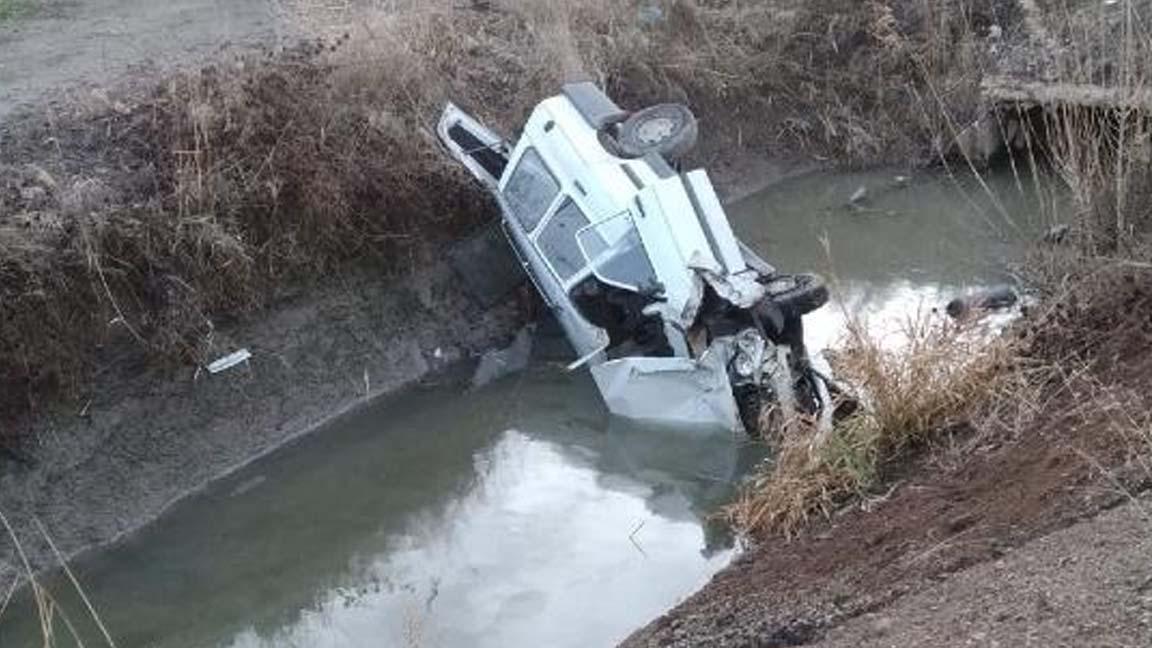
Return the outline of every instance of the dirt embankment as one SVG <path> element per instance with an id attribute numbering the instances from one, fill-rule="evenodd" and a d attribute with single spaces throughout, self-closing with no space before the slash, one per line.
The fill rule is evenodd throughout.
<path id="1" fill-rule="evenodd" d="M 818 645 L 854 647 L 952 645 L 1079 647 L 1085 646 L 1142 647 L 1152 643 L 1152 630 L 1147 621 L 1152 611 L 1152 599 L 1149 595 L 1149 554 L 1152 549 L 1152 524 L 1146 499 L 1142 499 L 1055 533 L 996 560 L 978 565 L 878 612 L 855 619 L 830 632 Z"/>
<path id="2" fill-rule="evenodd" d="M 697 594 L 629 639 L 625 646 L 759 646 L 842 645 L 921 645 L 901 642 L 898 638 L 916 636 L 912 618 L 936 612 L 957 632 L 934 630 L 932 646 L 1016 645 L 988 629 L 1000 622 L 1004 632 L 1021 630 L 1005 621 L 1019 611 L 1006 606 L 989 610 L 991 618 L 971 618 L 978 610 L 962 608 L 963 600 L 941 599 L 942 585 L 975 566 L 1030 551 L 1029 542 L 1128 501 L 1124 488 L 1139 490 L 1148 475 L 1141 470 L 1118 470 L 1128 457 L 1125 443 L 1104 433 L 1099 421 L 1080 424 L 1065 420 L 1047 420 L 1012 437 L 958 438 L 894 477 L 888 490 L 873 494 L 865 505 L 847 508 L 794 538 L 764 538 Z M 1058 645 L 1099 645 L 1092 626 L 1074 627 L 1056 622 L 1035 628 L 1037 645 L 1052 645 L 1044 637 L 1060 637 L 1070 642 Z M 1138 609 L 1115 612 L 1113 633 L 1133 641 L 1106 645 L 1142 645 L 1134 638 L 1147 636 Z M 980 568 L 993 575 L 981 586 L 993 596 L 1010 598 L 1020 585 L 1008 571 Z M 1103 586 L 1094 573 L 1091 580 L 1065 583 L 1064 594 Z M 1148 558 L 1128 551 L 1126 559 L 1145 571 L 1152 568 Z M 1055 560 L 1076 561 L 1077 553 L 1048 550 Z M 1096 546 L 1085 550 L 1082 560 L 1103 560 Z M 914 601 L 936 600 L 937 608 L 916 610 Z M 1076 599 L 1066 597 L 1062 604 L 1074 608 Z"/>

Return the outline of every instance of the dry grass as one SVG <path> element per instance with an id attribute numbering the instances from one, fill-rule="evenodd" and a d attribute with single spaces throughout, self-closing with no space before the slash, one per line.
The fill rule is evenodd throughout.
<path id="1" fill-rule="evenodd" d="M 1113 97 L 1114 108 L 1088 108 L 1072 104 L 1054 104 L 1046 113 L 1046 137 L 1057 172 L 1071 189 L 1077 210 L 1077 234 L 1086 253 L 1128 256 L 1145 250 L 1147 236 L 1152 226 L 1152 128 L 1147 97 L 1152 95 L 1152 4 L 1144 0 L 1126 0 L 1103 7 L 1056 1 L 1049 3 L 1048 27 L 1059 37 L 1053 64 L 1054 83 L 1092 89 L 1097 95 Z"/>
<path id="2" fill-rule="evenodd" d="M 42 648 L 52 648 L 63 644 L 82 647 L 86 645 L 77 624 L 69 616 L 54 593 L 42 583 L 30 562 L 20 537 L 4 513 L 0 511 L 0 523 L 21 562 L 22 572 L 17 572 L 0 603 L 0 623 L 4 617 L 22 580 L 30 592 L 36 613 L 37 626 Z M 86 618 L 95 629 L 100 641 L 99 645 L 116 648 L 116 643 L 92 602 L 44 527 L 36 520 L 35 525 L 41 539 L 48 547 L 56 558 L 70 585 L 84 607 Z"/>
<path id="3" fill-rule="evenodd" d="M 1044 111 L 1043 134 L 1055 170 L 1068 186 L 1075 209 L 1072 244 L 1035 254 L 1025 266 L 1028 281 L 1039 290 L 1044 302 L 1029 329 L 1026 354 L 1059 364 L 1083 364 L 1110 384 L 1144 384 L 1148 370 L 1142 350 L 1148 346 L 1147 321 L 1152 309 L 1152 120 L 1144 100 L 1152 89 L 1152 38 L 1148 29 L 1152 15 L 1152 1 L 1130 0 L 1104 6 L 1053 0 L 1044 3 L 1049 12 L 1047 28 L 1058 36 L 1059 47 L 1054 54 L 1054 82 L 1071 86 L 1092 88 L 1095 93 L 1115 98 L 1112 107 L 1087 107 L 1060 102 Z"/>
<path id="4" fill-rule="evenodd" d="M 962 327 L 925 315 L 912 318 L 905 324 L 900 344 L 895 346 L 858 318 L 850 318 L 846 339 L 834 362 L 838 377 L 859 392 L 863 400 L 861 411 L 837 425 L 827 437 L 812 436 L 801 430 L 785 435 L 773 466 L 755 479 L 730 511 L 733 521 L 744 533 L 793 535 L 814 516 L 829 515 L 851 498 L 864 496 L 882 480 L 884 470 L 913 449 L 921 447 L 958 428 L 970 425 L 971 416 L 1002 392 L 1009 383 L 1009 347 L 1002 340 L 991 340 L 970 327 Z"/>
<path id="5" fill-rule="evenodd" d="M 1059 106 L 1049 115 L 1050 147 L 1058 173 L 1070 188 L 1076 211 L 1075 230 L 1082 248 L 1089 253 L 1112 256 L 1133 257 L 1146 251 L 1148 236 L 1152 228 L 1152 122 L 1142 113 L 1117 113 L 1071 106 Z"/>

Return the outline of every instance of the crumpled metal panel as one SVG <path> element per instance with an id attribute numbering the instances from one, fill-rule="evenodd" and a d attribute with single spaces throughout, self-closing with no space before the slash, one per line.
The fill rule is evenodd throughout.
<path id="1" fill-rule="evenodd" d="M 690 266 L 697 271 L 722 299 L 742 309 L 751 309 L 766 297 L 766 288 L 757 281 L 755 273 L 748 272 L 731 275 L 724 275 L 716 273 L 704 267 Z"/>
<path id="2" fill-rule="evenodd" d="M 679 357 L 658 358 L 644 357 L 624 358 L 593 366 L 591 372 L 610 411 L 619 416 L 634 420 L 683 425 L 718 427 L 741 432 L 743 428 L 729 381 L 726 367 L 731 353 L 730 340 L 716 341 L 698 360 Z"/>

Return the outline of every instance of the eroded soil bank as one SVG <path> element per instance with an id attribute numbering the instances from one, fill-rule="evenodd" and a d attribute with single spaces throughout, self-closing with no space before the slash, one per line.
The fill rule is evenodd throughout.
<path id="1" fill-rule="evenodd" d="M 1101 469 L 1126 464 L 1123 443 L 1096 426 L 1070 431 L 1068 421 L 1051 422 L 1013 438 L 980 440 L 957 435 L 950 450 L 918 462 L 899 476 L 888 491 L 815 524 L 797 538 L 764 539 L 683 604 L 632 636 L 625 646 L 679 646 L 920 645 L 927 635 L 938 646 L 1017 645 L 1073 646 L 1092 645 L 1143 646 L 1152 636 L 1144 622 L 1147 601 L 1141 590 L 1152 561 L 1129 544 L 1117 555 L 1117 537 L 1099 537 L 1083 544 L 1055 539 L 1033 547 L 1031 541 L 1072 526 L 1063 535 L 1089 539 L 1110 524 L 1091 521 L 1102 511 L 1125 504 L 1125 539 L 1139 543 L 1147 536 L 1146 503 L 1129 504 L 1128 490 L 1139 491 L 1148 474 L 1140 467 Z M 1029 583 L 1014 565 L 1045 562 L 1047 583 Z M 1067 566 L 1085 563 L 1111 566 L 1099 573 Z M 1111 608 L 1107 623 L 1087 612 Z M 1134 581 L 1114 582 L 1124 570 Z M 965 607 L 981 597 L 994 603 Z M 944 585 L 958 578 L 973 585 Z M 1102 604 L 1098 592 L 1106 592 L 1111 600 Z M 923 627 L 926 617 L 941 626 Z"/>
<path id="2" fill-rule="evenodd" d="M 65 555 L 104 544 L 153 520 L 172 503 L 245 464 L 340 415 L 504 342 L 526 316 L 515 293 L 487 308 L 470 295 L 451 266 L 443 262 L 399 281 L 367 275 L 344 276 L 286 301 L 259 318 L 220 331 L 224 348 L 249 348 L 254 356 L 248 363 L 214 376 L 190 367 L 168 369 L 152 367 L 130 349 L 119 357 L 110 358 L 85 402 L 60 404 L 36 420 L 38 444 L 28 447 L 21 462 L 6 459 L 0 469 L 0 507 L 14 523 L 35 566 L 48 566 L 55 560 L 30 521 L 39 518 Z M 2 558 L 6 581 L 17 564 L 10 544 L 5 544 Z"/>

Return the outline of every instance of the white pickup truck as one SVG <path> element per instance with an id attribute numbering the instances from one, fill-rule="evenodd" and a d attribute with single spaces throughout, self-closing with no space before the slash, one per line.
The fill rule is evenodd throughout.
<path id="1" fill-rule="evenodd" d="M 829 292 L 817 275 L 782 275 L 736 238 L 708 176 L 702 169 L 681 174 L 672 165 L 695 144 L 696 120 L 685 106 L 667 103 L 629 114 L 591 83 L 567 84 L 560 95 L 546 99 L 535 108 L 515 145 L 505 140 L 454 105 L 445 107 L 437 132 L 447 149 L 495 196 L 502 210 L 504 229 L 525 270 L 566 333 L 578 357 L 569 368 L 588 366 L 610 411 L 622 417 L 675 424 L 720 426 L 734 430 L 758 428 L 764 418 L 804 416 L 823 423 L 831 420 L 830 382 L 813 368 L 804 346 L 802 316 L 825 304 Z"/>

